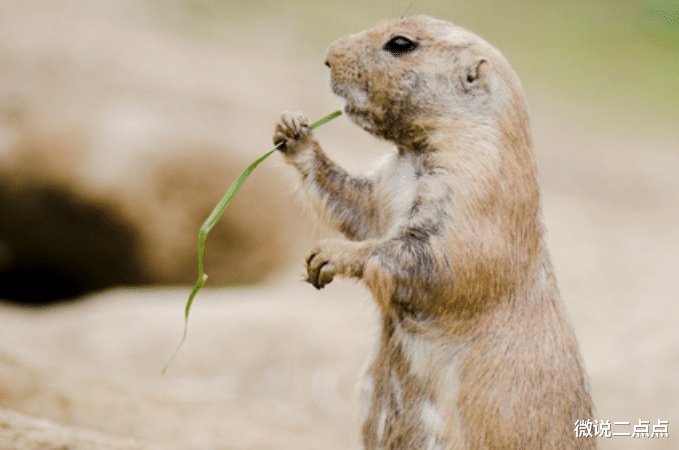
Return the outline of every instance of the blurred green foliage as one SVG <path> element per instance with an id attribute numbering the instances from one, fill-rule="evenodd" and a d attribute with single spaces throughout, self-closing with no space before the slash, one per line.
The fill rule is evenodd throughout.
<path id="1" fill-rule="evenodd" d="M 407 9 L 412 14 L 424 13 L 440 17 L 471 29 L 499 47 L 512 62 L 525 84 L 553 90 L 564 99 L 581 103 L 589 108 L 592 116 L 613 114 L 630 122 L 657 120 L 673 123 L 679 120 L 679 0 L 648 0 L 630 1 L 612 0 L 559 2 L 543 0 L 502 1 L 484 0 L 474 1 L 408 0 L 344 0 L 340 2 L 323 2 L 308 0 L 282 1 L 147 0 L 147 12 L 171 26 L 200 37 L 289 51 L 320 60 L 327 44 L 337 37 L 369 27 L 382 18 L 401 16 Z"/>

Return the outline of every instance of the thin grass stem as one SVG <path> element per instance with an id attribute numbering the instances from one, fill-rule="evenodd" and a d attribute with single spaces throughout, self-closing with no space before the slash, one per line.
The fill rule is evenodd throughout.
<path id="1" fill-rule="evenodd" d="M 231 184 L 226 192 L 205 220 L 199 229 L 198 242 L 198 278 L 187 300 L 184 312 L 184 327 L 182 337 L 179 344 L 168 361 L 160 372 L 164 375 L 186 341 L 188 329 L 188 322 L 189 316 L 194 300 L 198 293 L 207 282 L 207 275 L 204 271 L 204 263 L 205 245 L 208 234 L 220 219 L 235 196 L 256 167 L 282 146 L 284 142 L 280 142 L 245 168 L 233 183 Z M 310 129 L 314 129 L 325 124 L 341 115 L 342 111 L 338 110 L 318 120 L 310 125 Z"/>

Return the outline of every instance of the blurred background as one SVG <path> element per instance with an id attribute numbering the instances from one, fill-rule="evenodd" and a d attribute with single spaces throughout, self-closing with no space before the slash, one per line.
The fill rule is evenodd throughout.
<path id="1" fill-rule="evenodd" d="M 679 70 L 679 1 L 657 0 L 587 2 L 387 0 L 368 2 L 153 0 L 0 0 L 0 448 L 67 448 L 344 449 L 357 445 L 355 384 L 375 333 L 375 312 L 367 290 L 340 279 L 320 294 L 301 281 L 302 258 L 309 245 L 329 232 L 312 221 L 294 190 L 295 175 L 275 154 L 255 172 L 208 239 L 206 261 L 210 287 L 196 299 L 187 344 L 164 378 L 158 372 L 181 336 L 183 304 L 196 275 L 197 228 L 242 168 L 269 148 L 273 127 L 282 110 L 302 110 L 315 120 L 343 105 L 329 90 L 323 51 L 334 38 L 370 27 L 383 18 L 425 13 L 455 22 L 487 38 L 507 56 L 522 79 L 530 106 L 549 242 L 563 297 L 579 338 L 597 408 L 596 418 L 614 421 L 670 420 L 670 438 L 601 438 L 601 449 L 679 449 L 679 326 Z M 390 148 L 341 118 L 316 131 L 329 154 L 352 171 L 363 170 Z"/>

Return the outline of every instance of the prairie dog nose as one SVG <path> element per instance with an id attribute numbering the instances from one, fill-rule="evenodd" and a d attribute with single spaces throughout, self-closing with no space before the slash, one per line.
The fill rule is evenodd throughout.
<path id="1" fill-rule="evenodd" d="M 348 40 L 345 38 L 340 38 L 330 44 L 327 49 L 325 55 L 324 63 L 328 68 L 332 68 L 333 66 L 337 66 L 338 60 L 344 60 L 347 54 L 351 54 Z"/>

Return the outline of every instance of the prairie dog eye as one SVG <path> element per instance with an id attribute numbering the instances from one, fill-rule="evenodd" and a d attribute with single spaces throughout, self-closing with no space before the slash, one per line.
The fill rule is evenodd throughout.
<path id="1" fill-rule="evenodd" d="M 384 44 L 383 49 L 388 52 L 395 56 L 400 56 L 407 53 L 414 51 L 418 47 L 417 43 L 401 35 L 397 35 Z"/>

